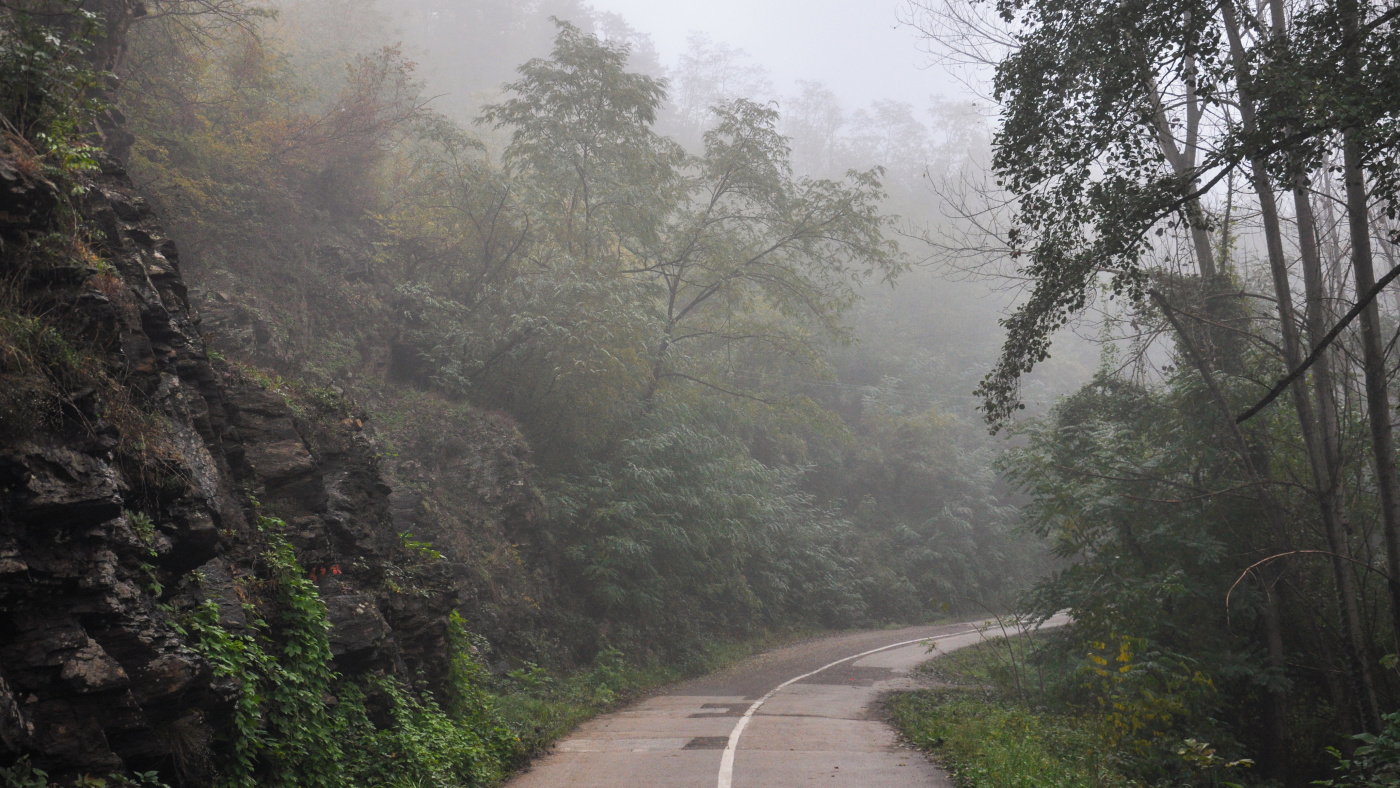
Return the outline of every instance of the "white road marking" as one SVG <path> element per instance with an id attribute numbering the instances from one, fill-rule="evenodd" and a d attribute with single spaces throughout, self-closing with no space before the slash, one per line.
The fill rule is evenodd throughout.
<path id="1" fill-rule="evenodd" d="M 733 728 L 722 756 L 718 777 L 717 788 L 732 788 L 733 771 L 738 742 L 750 719 L 762 705 L 780 691 L 790 685 L 815 675 L 835 666 L 877 653 L 905 646 L 921 643 L 935 642 L 978 632 L 983 630 L 977 627 L 968 630 L 939 636 L 915 639 L 888 645 L 836 660 L 817 669 L 790 679 L 780 684 L 750 706 Z"/>

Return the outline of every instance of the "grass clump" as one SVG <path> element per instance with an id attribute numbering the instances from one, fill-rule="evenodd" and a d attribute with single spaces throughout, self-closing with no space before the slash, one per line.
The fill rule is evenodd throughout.
<path id="1" fill-rule="evenodd" d="M 889 702 L 897 726 L 916 746 L 938 757 L 961 788 L 1111 788 L 1134 785 L 1105 757 L 1098 733 L 1079 719 L 1034 711 L 1018 704 L 1002 701 L 982 690 L 938 689 L 899 694 Z"/>

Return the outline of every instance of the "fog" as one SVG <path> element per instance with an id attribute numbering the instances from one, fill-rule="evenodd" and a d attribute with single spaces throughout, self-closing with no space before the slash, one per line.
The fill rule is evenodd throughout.
<path id="1" fill-rule="evenodd" d="M 698 154 L 704 131 L 715 123 L 712 106 L 743 97 L 777 108 L 796 174 L 840 179 L 847 171 L 883 167 L 884 209 L 898 218 L 890 236 L 912 268 L 893 291 L 887 283 L 868 282 L 862 303 L 845 317 L 860 348 L 838 356 L 845 384 L 874 385 L 889 376 L 959 416 L 970 429 L 981 430 L 972 389 L 996 357 L 1002 333 L 996 321 L 1018 299 L 1021 290 L 994 255 L 949 251 L 968 224 L 957 216 L 984 203 L 993 115 L 956 76 L 930 60 L 925 36 L 902 21 L 910 10 L 905 0 L 824 0 L 814 3 L 781 0 L 654 3 L 637 0 L 548 0 L 527 4 L 495 1 L 404 0 L 393 4 L 358 4 L 365 13 L 387 13 L 406 53 L 416 61 L 433 109 L 469 127 L 493 148 L 507 143 L 494 129 L 474 123 L 482 106 L 501 99 L 503 85 L 519 77 L 516 69 L 528 59 L 550 57 L 558 17 L 630 48 L 629 68 L 667 79 L 667 97 L 656 122 L 657 130 Z M 1096 364 L 1098 350 L 1064 332 L 1054 357 L 1028 378 L 1028 405 L 1039 410 L 1083 381 Z M 310 19 L 325 18 L 326 0 L 301 0 Z M 870 357 L 888 353 L 901 360 L 895 364 L 870 364 Z M 332 46 L 336 49 L 364 45 L 363 36 Z"/>
<path id="2" fill-rule="evenodd" d="M 1395 430 L 1400 261 L 1400 0 L 1253 3 L 883 0 L 4 0 L 0 19 L 0 785 L 350 788 L 501 785 L 544 753 L 525 785 L 952 784 L 880 727 L 889 719 L 951 770 L 989 785 L 1392 787 L 1400 757 L 1400 477 Z M 925 692 L 916 663 L 984 635 L 1016 636 L 931 667 Z M 1053 620 L 1064 628 L 1045 637 L 1020 625 Z"/>
<path id="3" fill-rule="evenodd" d="M 800 79 L 826 83 L 846 106 L 859 106 L 876 99 L 893 99 L 923 107 L 932 95 L 951 100 L 963 97 L 963 86 L 938 67 L 930 67 L 913 29 L 899 22 L 904 0 L 718 0 L 702 3 L 653 2 L 649 0 L 599 0 L 593 4 L 598 10 L 620 14 L 634 27 L 650 36 L 664 62 L 674 63 L 686 49 L 688 36 L 698 33 L 743 50 L 771 73 L 776 88 L 785 95 L 794 92 Z"/>

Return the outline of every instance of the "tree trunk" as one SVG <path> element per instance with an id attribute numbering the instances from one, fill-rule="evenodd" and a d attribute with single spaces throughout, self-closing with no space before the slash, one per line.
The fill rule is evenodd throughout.
<path id="1" fill-rule="evenodd" d="M 1360 624 L 1349 567 L 1341 556 L 1348 552 L 1338 502 L 1338 469 L 1331 460 L 1325 426 L 1319 420 L 1305 380 L 1300 377 L 1289 386 L 1303 439 L 1333 566 L 1334 588 L 1350 644 L 1360 645 L 1362 641 Z M 1256 153 L 1250 159 L 1250 179 L 1260 204 L 1270 271 L 1277 305 L 1284 361 L 1287 369 L 1297 369 L 1302 364 L 1302 346 L 1286 257 L 1278 208 L 1265 159 Z M 1246 135 L 1253 135 L 1257 126 L 1250 71 L 1233 7 L 1227 2 L 1222 8 L 1237 83 L 1241 122 Z M 1369 687 L 1369 671 L 1358 654 L 1352 665 L 1353 683 Z M 1275 18 L 1275 35 L 1282 35 L 1282 18 Z M 1359 706 L 1367 696 L 1364 690 L 1356 693 Z M 1363 720 L 1371 717 L 1368 710 L 1360 715 Z M 1306 231 L 1313 232 L 1310 222 Z M 1309 278 L 1305 264 L 1305 280 Z"/>
<path id="2" fill-rule="evenodd" d="M 1330 359 L 1325 351 L 1313 367 L 1313 389 L 1317 399 L 1316 422 L 1311 417 L 1312 405 L 1298 407 L 1329 550 L 1336 594 L 1346 633 L 1348 654 L 1359 718 L 1371 730 L 1380 730 L 1380 718 L 1355 591 L 1341 485 L 1342 466 L 1339 423 Z M 1304 175 L 1299 171 L 1292 184 L 1306 299 L 1305 318 L 1310 341 L 1315 347 L 1323 342 L 1329 327 L 1315 221 Z M 1270 0 L 1274 38 L 1281 39 L 1286 35 L 1286 17 L 1282 0 Z M 1241 79 L 1241 104 L 1249 106 L 1248 128 L 1255 126 L 1252 97 L 1247 96 Z M 1291 345 L 1293 352 L 1286 360 L 1290 370 L 1301 366 L 1296 338 Z M 1305 400 L 1308 392 L 1301 377 L 1293 386 L 1295 401 Z M 1291 300 L 1286 318 L 1281 307 L 1279 316 L 1288 323 L 1285 331 L 1293 331 Z M 1282 238 L 1278 243 L 1279 262 L 1270 264 L 1275 273 L 1282 271 Z M 1286 282 L 1281 290 L 1276 283 L 1276 294 L 1281 299 L 1292 290 Z M 1275 207 L 1272 228 L 1278 232 L 1279 224 Z M 1232 53 L 1238 39 L 1237 35 L 1232 37 Z M 1266 233 L 1271 224 L 1266 220 Z M 1286 354 L 1290 346 L 1285 342 Z"/>
<path id="3" fill-rule="evenodd" d="M 1377 301 L 1373 299 L 1364 307 L 1360 317 L 1365 390 L 1387 557 L 1388 580 L 1393 636 L 1400 640 L 1400 481 L 1397 477 L 1395 446 L 1385 368 L 1385 347 Z M 1357 128 L 1351 127 L 1343 131 L 1345 199 L 1351 240 L 1352 264 L 1358 298 L 1371 291 L 1375 283 L 1370 228 L 1370 217 L 1362 151 Z M 1358 55 L 1361 33 L 1360 11 L 1355 0 L 1340 0 L 1338 7 L 1348 41 L 1343 68 L 1354 84 L 1360 74 Z"/>
<path id="4" fill-rule="evenodd" d="M 1365 730 L 1380 731 L 1380 713 L 1356 596 L 1351 551 L 1347 533 L 1343 488 L 1340 426 L 1330 354 L 1324 352 L 1312 366 L 1313 385 L 1318 408 L 1320 450 L 1324 475 L 1320 479 L 1314 471 L 1340 609 L 1346 635 L 1346 650 L 1352 676 L 1359 684 L 1355 689 Z M 1306 295 L 1306 323 L 1310 341 L 1314 347 L 1323 341 L 1329 327 L 1329 317 L 1314 215 L 1304 176 L 1299 173 L 1294 185 L 1294 198 Z"/>
<path id="5" fill-rule="evenodd" d="M 1189 143 L 1185 154 L 1178 147 L 1160 93 L 1150 82 L 1145 86 L 1154 105 L 1154 127 L 1162 153 L 1175 174 L 1180 177 L 1189 179 L 1189 186 L 1192 191 L 1196 189 L 1199 182 L 1194 173 L 1194 149 Z M 1186 202 L 1185 207 L 1200 275 L 1208 289 L 1218 273 L 1208 227 L 1199 199 L 1193 197 Z M 1189 139 L 1195 137 L 1199 119 L 1198 113 L 1189 113 L 1187 135 Z"/>
<path id="6" fill-rule="evenodd" d="M 1300 777 L 1290 767 L 1291 756 L 1288 717 L 1287 694 L 1283 690 L 1270 688 L 1267 723 L 1269 731 L 1270 750 L 1266 767 L 1266 773 L 1290 788 L 1301 785 Z M 1265 585 L 1266 600 L 1264 613 L 1269 660 L 1274 667 L 1286 665 L 1286 657 L 1277 583 Z"/>

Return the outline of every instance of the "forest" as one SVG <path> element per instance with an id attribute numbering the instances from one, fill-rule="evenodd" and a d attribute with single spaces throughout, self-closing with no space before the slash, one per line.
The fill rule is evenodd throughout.
<path id="1" fill-rule="evenodd" d="M 957 77 L 967 94 L 917 107 L 873 92 L 857 107 L 817 80 L 779 81 L 747 52 L 696 33 L 676 58 L 621 16 L 572 0 L 11 0 L 0 7 L 0 785 L 454 786 L 499 784 L 585 717 L 788 638 L 984 616 L 1039 623 L 1067 611 L 1071 623 L 1009 652 L 1014 707 L 1080 731 L 1125 786 L 1400 786 L 1400 478 L 1393 418 L 1400 318 L 1400 8 L 1387 0 L 1123 0 L 903 0 L 889 10 L 930 65 Z"/>

